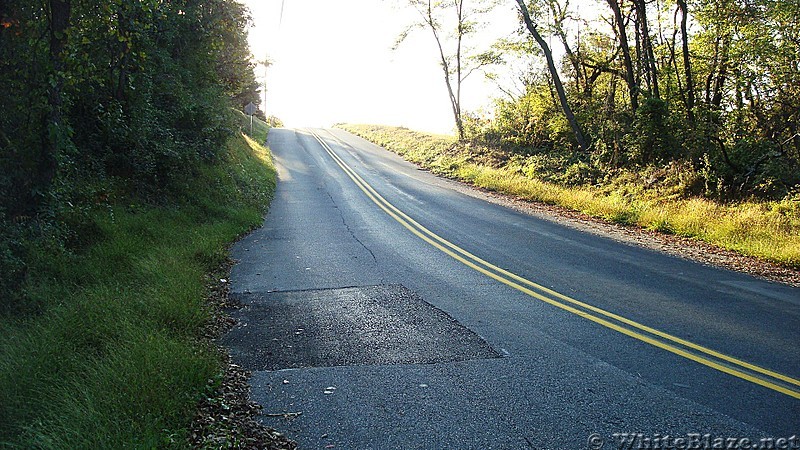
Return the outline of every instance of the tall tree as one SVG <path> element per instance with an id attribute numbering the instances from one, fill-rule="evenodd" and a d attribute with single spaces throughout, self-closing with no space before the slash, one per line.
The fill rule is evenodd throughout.
<path id="1" fill-rule="evenodd" d="M 614 15 L 614 22 L 618 36 L 620 47 L 622 53 L 625 70 L 625 78 L 629 93 L 629 99 L 632 111 L 635 112 L 638 108 L 638 97 L 639 89 L 637 84 L 635 72 L 626 30 L 626 22 L 623 16 L 618 0 L 606 0 Z"/>
<path id="2" fill-rule="evenodd" d="M 636 10 L 636 21 L 639 34 L 641 37 L 641 46 L 640 59 L 643 61 L 641 65 L 652 96 L 656 98 L 660 98 L 660 93 L 658 81 L 658 72 L 655 57 L 647 14 L 647 5 L 645 0 L 633 0 L 634 9 Z"/>
<path id="3" fill-rule="evenodd" d="M 477 52 L 470 52 L 465 42 L 469 35 L 474 34 L 478 29 L 474 18 L 492 9 L 494 3 L 476 1 L 470 6 L 468 0 L 446 0 L 442 1 L 424 0 L 408 0 L 408 5 L 416 10 L 421 21 L 413 24 L 399 36 L 394 48 L 398 47 L 415 28 L 427 28 L 431 33 L 435 42 L 459 139 L 463 140 L 465 136 L 461 97 L 463 81 L 479 68 L 499 62 L 499 58 L 493 51 Z M 453 32 L 447 32 L 449 24 Z"/>
<path id="4" fill-rule="evenodd" d="M 689 48 L 689 38 L 687 29 L 688 15 L 688 8 L 686 0 L 677 0 L 678 8 L 681 14 L 680 28 L 682 39 L 682 51 L 684 75 L 686 85 L 684 95 L 687 114 L 690 124 L 694 124 L 695 120 L 694 116 L 695 94 L 695 88 Z"/>
<path id="5" fill-rule="evenodd" d="M 49 57 L 52 73 L 48 91 L 48 101 L 49 111 L 45 128 L 48 137 L 45 142 L 45 148 L 39 161 L 40 167 L 39 174 L 42 187 L 49 187 L 57 172 L 57 159 L 67 135 L 63 122 L 63 103 L 62 94 L 64 83 L 65 72 L 64 52 L 67 40 L 67 30 L 69 26 L 71 11 L 71 5 L 69 0 L 49 0 Z"/>
<path id="6" fill-rule="evenodd" d="M 569 1 L 567 0 L 563 6 L 558 0 L 548 0 L 547 3 L 553 18 L 552 30 L 560 40 L 564 48 L 568 60 L 574 73 L 576 87 L 580 88 L 585 78 L 584 66 L 581 63 L 580 56 L 570 47 L 567 37 L 567 33 L 565 29 L 565 23 L 568 18 Z"/>
<path id="7" fill-rule="evenodd" d="M 517 2 L 522 19 L 527 28 L 544 53 L 546 59 L 549 72 L 553 83 L 562 109 L 569 123 L 579 147 L 583 151 L 588 151 L 589 147 L 578 122 L 569 105 L 564 87 L 559 76 L 551 50 L 548 45 L 539 32 L 537 27 L 532 20 L 529 12 L 524 0 L 517 0 Z"/>

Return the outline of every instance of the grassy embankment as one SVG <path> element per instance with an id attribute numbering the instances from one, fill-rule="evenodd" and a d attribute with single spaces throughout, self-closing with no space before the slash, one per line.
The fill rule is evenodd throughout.
<path id="1" fill-rule="evenodd" d="M 205 303 L 204 277 L 227 259 L 227 247 L 235 238 L 260 223 L 275 186 L 275 173 L 268 150 L 246 136 L 230 138 L 220 162 L 197 166 L 194 176 L 160 205 L 118 199 L 91 212 L 92 242 L 79 251 L 58 253 L 41 249 L 30 265 L 29 279 L 25 286 L 28 301 L 38 305 L 38 312 L 24 317 L 0 317 L 0 448 L 139 448 L 186 447 L 187 429 L 199 398 L 213 391 L 222 373 L 218 354 L 201 336 L 201 330 L 209 315 Z M 267 126 L 259 124 L 257 140 L 263 142 Z"/>
<path id="2" fill-rule="evenodd" d="M 622 224 L 635 225 L 672 234 L 700 239 L 715 245 L 796 268 L 800 268 L 800 206 L 797 201 L 765 202 L 742 202 L 734 204 L 722 204 L 700 198 L 682 198 L 667 186 L 649 188 L 642 177 L 629 172 L 600 185 L 568 186 L 542 180 L 535 167 L 524 159 L 495 155 L 493 150 L 458 144 L 454 138 L 416 132 L 404 128 L 347 124 L 340 127 L 378 144 L 435 173 L 470 183 L 476 186 L 527 200 L 557 205 Z"/>

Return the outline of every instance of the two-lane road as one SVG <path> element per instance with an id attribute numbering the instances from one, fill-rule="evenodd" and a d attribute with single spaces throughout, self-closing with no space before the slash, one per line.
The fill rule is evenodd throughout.
<path id="1" fill-rule="evenodd" d="M 640 433 L 652 438 L 711 433 L 712 438 L 789 438 L 800 433 L 800 290 L 709 267 L 582 232 L 488 201 L 483 194 L 434 176 L 365 141 L 340 130 L 273 130 L 268 140 L 279 170 L 278 190 L 264 225 L 234 247 L 233 291 L 247 306 L 237 313 L 242 323 L 226 338 L 236 360 L 253 372 L 253 398 L 264 406 L 265 422 L 297 439 L 304 448 L 549 448 L 553 449 L 618 448 L 615 433 Z"/>

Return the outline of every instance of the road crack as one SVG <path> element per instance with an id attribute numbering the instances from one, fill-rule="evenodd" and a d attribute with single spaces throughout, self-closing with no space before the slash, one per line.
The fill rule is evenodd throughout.
<path id="1" fill-rule="evenodd" d="M 373 251 L 368 247 L 358 238 L 353 230 L 347 222 L 345 218 L 341 209 L 331 194 L 329 190 L 326 189 L 325 191 L 338 213 L 343 224 L 347 231 L 353 239 L 361 245 L 371 256 L 375 264 L 377 265 L 378 261 Z"/>

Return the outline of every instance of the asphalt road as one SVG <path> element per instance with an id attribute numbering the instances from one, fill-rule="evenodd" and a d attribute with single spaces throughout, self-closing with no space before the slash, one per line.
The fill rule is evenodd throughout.
<path id="1" fill-rule="evenodd" d="M 395 448 L 517 448 L 558 449 L 603 448 L 703 448 L 702 437 L 747 439 L 776 438 L 776 448 L 800 448 L 800 409 L 800 290 L 706 266 L 582 232 L 486 200 L 483 195 L 436 177 L 367 142 L 340 130 L 272 130 L 268 139 L 280 174 L 276 196 L 263 226 L 233 248 L 232 290 L 247 306 L 236 313 L 242 323 L 224 339 L 238 362 L 252 371 L 253 398 L 264 406 L 264 422 L 296 439 L 303 448 L 374 449 Z M 625 433 L 643 433 L 633 447 L 624 447 Z"/>

